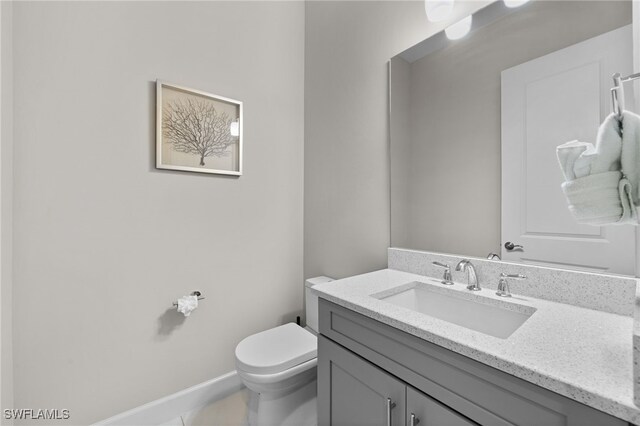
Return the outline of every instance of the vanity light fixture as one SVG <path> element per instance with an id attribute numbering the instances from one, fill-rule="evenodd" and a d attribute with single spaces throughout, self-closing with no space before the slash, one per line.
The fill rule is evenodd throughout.
<path id="1" fill-rule="evenodd" d="M 521 6 L 529 1 L 530 0 L 503 0 L 505 5 L 506 6 L 510 8 L 515 8 Z"/>
<path id="2" fill-rule="evenodd" d="M 425 0 L 425 8 L 427 19 L 431 22 L 438 22 L 443 21 L 449 18 L 453 9 L 454 4 L 454 0 Z"/>
<path id="3" fill-rule="evenodd" d="M 446 36 L 451 40 L 457 40 L 462 38 L 467 35 L 471 28 L 472 22 L 472 15 L 470 15 L 450 26 L 445 29 Z"/>
<path id="4" fill-rule="evenodd" d="M 236 120 L 231 123 L 230 126 L 230 133 L 232 137 L 238 137 L 240 132 L 239 125 L 239 120 L 237 117 Z"/>

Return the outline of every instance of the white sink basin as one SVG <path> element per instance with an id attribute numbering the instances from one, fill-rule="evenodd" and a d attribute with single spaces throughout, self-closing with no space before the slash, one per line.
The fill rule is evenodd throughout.
<path id="1" fill-rule="evenodd" d="M 516 330 L 535 312 L 535 308 L 511 303 L 505 301 L 486 298 L 475 294 L 466 294 L 458 291 L 419 282 L 413 282 L 373 295 L 371 297 L 402 307 L 486 334 L 503 339 L 507 338 Z"/>

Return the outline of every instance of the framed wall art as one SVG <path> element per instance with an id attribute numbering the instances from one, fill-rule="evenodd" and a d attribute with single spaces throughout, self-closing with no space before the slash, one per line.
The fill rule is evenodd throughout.
<path id="1" fill-rule="evenodd" d="M 156 107 L 156 168 L 161 169 L 240 176 L 242 172 L 242 145 L 243 133 L 242 102 L 224 97 L 158 80 L 156 84 L 157 88 Z"/>

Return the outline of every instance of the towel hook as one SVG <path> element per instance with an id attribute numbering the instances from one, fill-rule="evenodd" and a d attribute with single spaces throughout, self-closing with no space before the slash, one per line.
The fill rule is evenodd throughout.
<path id="1" fill-rule="evenodd" d="M 622 118 L 622 113 L 626 110 L 625 106 L 624 85 L 625 82 L 632 81 L 640 78 L 640 73 L 632 74 L 625 77 L 621 77 L 620 73 L 615 73 L 612 77 L 615 86 L 611 90 L 612 106 L 613 112 L 617 117 L 620 121 Z"/>
<path id="2" fill-rule="evenodd" d="M 612 100 L 612 106 L 613 112 L 620 120 L 622 117 L 622 113 L 625 109 L 625 103 L 624 88 L 622 80 L 620 73 L 615 73 L 612 77 L 614 86 L 611 90 Z"/>

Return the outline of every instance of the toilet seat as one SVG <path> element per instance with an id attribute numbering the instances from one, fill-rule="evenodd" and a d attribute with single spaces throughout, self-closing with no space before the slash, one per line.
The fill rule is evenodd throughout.
<path id="1" fill-rule="evenodd" d="M 309 361 L 315 362 L 317 355 L 317 338 L 311 333 L 293 323 L 289 323 L 284 325 L 249 336 L 243 340 L 237 345 L 235 353 L 238 370 L 253 376 L 257 375 L 261 376 L 266 375 L 272 377 L 302 364 L 306 364 L 306 368 L 310 368 Z"/>

